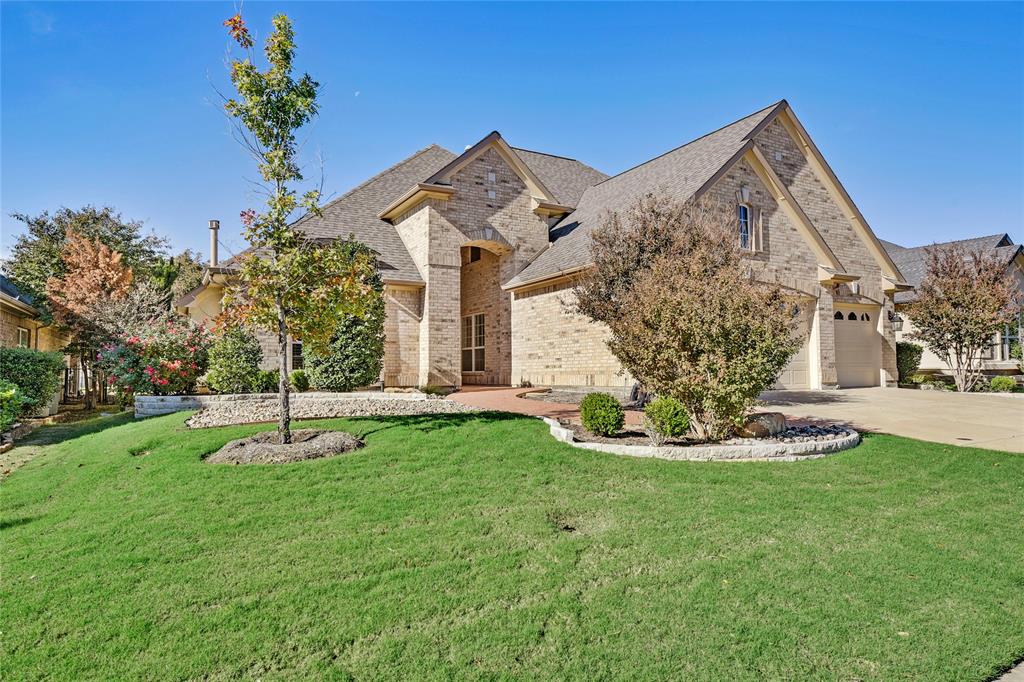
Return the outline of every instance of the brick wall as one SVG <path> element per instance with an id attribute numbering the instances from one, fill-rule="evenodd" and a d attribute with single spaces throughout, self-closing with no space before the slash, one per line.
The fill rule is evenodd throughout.
<path id="1" fill-rule="evenodd" d="M 572 311 L 574 296 L 571 282 L 564 281 L 555 285 L 514 293 L 512 307 L 512 384 L 528 383 L 538 386 L 574 386 L 620 388 L 632 386 L 633 381 L 621 368 L 620 364 L 607 348 L 608 329 Z"/>
<path id="2" fill-rule="evenodd" d="M 386 386 L 416 386 L 419 382 L 419 335 L 422 316 L 423 288 L 386 286 L 385 291 L 386 316 L 385 321 L 385 348 L 383 368 L 383 378 Z"/>

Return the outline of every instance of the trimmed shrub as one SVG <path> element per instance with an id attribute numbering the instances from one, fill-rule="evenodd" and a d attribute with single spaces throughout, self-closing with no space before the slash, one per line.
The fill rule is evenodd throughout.
<path id="1" fill-rule="evenodd" d="M 25 348 L 0 348 L 0 379 L 15 384 L 23 401 L 22 409 L 27 412 L 35 412 L 48 404 L 60 387 L 64 366 L 64 360 L 61 354 L 54 352 L 46 352 Z"/>
<path id="2" fill-rule="evenodd" d="M 312 347 L 304 353 L 305 370 L 312 387 L 319 390 L 338 391 L 347 391 L 376 382 L 381 373 L 384 350 L 384 306 L 382 298 L 367 311 L 366 319 L 351 316 L 345 318 L 339 326 L 332 341 L 324 353 L 317 353 Z"/>
<path id="3" fill-rule="evenodd" d="M 209 367 L 206 377 L 206 385 L 210 390 L 221 393 L 247 393 L 257 390 L 260 379 L 260 371 L 259 364 L 262 358 L 262 349 L 254 333 L 245 327 L 236 325 L 228 328 L 221 332 L 209 350 Z"/>
<path id="4" fill-rule="evenodd" d="M 588 395 L 584 398 L 580 405 L 581 420 L 585 428 L 596 435 L 603 436 L 611 436 L 618 432 L 624 424 L 624 411 L 618 400 L 611 395 L 606 393 L 595 392 Z"/>
<path id="5" fill-rule="evenodd" d="M 292 371 L 289 377 L 292 387 L 299 392 L 304 392 L 308 390 L 310 386 L 310 382 L 307 373 L 302 369 L 298 369 L 293 371 Z"/>
<path id="6" fill-rule="evenodd" d="M 664 439 L 675 438 L 685 435 L 689 429 L 689 416 L 682 403 L 671 397 L 660 397 L 648 403 L 644 408 L 645 424 Z"/>
<path id="7" fill-rule="evenodd" d="M 1012 377 L 1006 376 L 996 376 L 991 379 L 989 386 L 991 390 L 995 392 L 1012 392 L 1016 390 L 1016 382 Z"/>
<path id="8" fill-rule="evenodd" d="M 911 376 L 915 374 L 919 367 L 923 351 L 923 347 L 915 343 L 901 341 L 897 343 L 897 358 L 898 382 L 907 382 Z"/>
<path id="9" fill-rule="evenodd" d="M 28 400 L 22 393 L 17 385 L 10 381 L 4 379 L 0 379 L 0 433 L 5 432 L 15 423 L 18 417 L 23 411 Z"/>
<path id="10" fill-rule="evenodd" d="M 279 385 L 279 374 L 278 370 L 260 370 L 253 391 L 260 393 L 274 393 L 278 391 Z"/>

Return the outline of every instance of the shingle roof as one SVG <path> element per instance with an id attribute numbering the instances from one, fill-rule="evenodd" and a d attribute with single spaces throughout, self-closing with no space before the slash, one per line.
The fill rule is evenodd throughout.
<path id="1" fill-rule="evenodd" d="M 385 281 L 419 282 L 423 281 L 395 227 L 377 217 L 382 210 L 416 183 L 428 177 L 455 158 L 455 154 L 437 145 L 431 145 L 375 176 L 327 204 L 321 218 L 309 217 L 298 222 L 295 227 L 313 238 L 346 238 L 351 234 L 377 253 L 382 276 Z"/>
<path id="2" fill-rule="evenodd" d="M 518 148 L 513 148 L 516 153 L 529 168 L 554 195 L 557 201 L 562 205 L 575 207 L 586 189 L 607 179 L 607 175 L 574 159 Z"/>
<path id="3" fill-rule="evenodd" d="M 22 293 L 14 283 L 4 275 L 0 273 L 0 292 L 29 306 L 35 306 L 34 301 L 32 297 L 26 294 Z"/>
<path id="4" fill-rule="evenodd" d="M 1006 233 L 913 247 L 906 247 L 883 240 L 879 240 L 909 285 L 916 287 L 922 283 L 927 273 L 927 250 L 933 248 L 960 247 L 969 252 L 980 250 L 991 252 L 1009 263 L 1023 247 L 1014 244 Z M 897 293 L 894 298 L 895 303 L 905 303 L 913 301 L 916 297 L 916 293 L 912 291 Z"/>
<path id="5" fill-rule="evenodd" d="M 624 209 L 648 192 L 664 191 L 679 200 L 689 199 L 739 152 L 759 127 L 770 119 L 783 103 L 779 102 L 704 136 L 586 189 L 581 196 L 574 212 L 560 221 L 550 232 L 551 245 L 529 265 L 504 286 L 516 286 L 581 268 L 591 263 L 590 236 L 609 212 Z"/>

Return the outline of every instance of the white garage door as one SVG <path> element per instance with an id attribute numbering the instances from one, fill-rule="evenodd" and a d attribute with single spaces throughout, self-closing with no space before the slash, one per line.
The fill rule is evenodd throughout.
<path id="1" fill-rule="evenodd" d="M 801 323 L 797 331 L 802 340 L 801 347 L 782 371 L 773 387 L 775 389 L 810 389 L 809 345 L 810 341 L 811 324 L 815 310 L 813 302 L 801 305 Z"/>
<path id="2" fill-rule="evenodd" d="M 882 341 L 877 331 L 879 308 L 845 308 L 837 305 L 834 317 L 836 362 L 837 377 L 840 388 L 878 386 L 880 382 Z"/>

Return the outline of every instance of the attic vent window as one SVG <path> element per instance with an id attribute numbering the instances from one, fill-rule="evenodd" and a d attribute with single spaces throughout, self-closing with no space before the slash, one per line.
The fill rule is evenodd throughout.
<path id="1" fill-rule="evenodd" d="M 481 251 L 480 247 L 476 246 L 470 246 L 470 256 L 469 258 L 470 262 L 475 262 L 481 260 Z"/>
<path id="2" fill-rule="evenodd" d="M 492 171 L 487 173 L 487 181 L 490 183 L 495 183 L 496 181 L 496 176 L 495 172 Z"/>
<path id="3" fill-rule="evenodd" d="M 490 199 L 495 199 L 496 197 L 496 191 L 494 190 L 487 190 L 487 197 Z"/>

